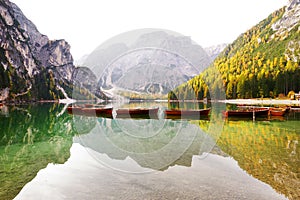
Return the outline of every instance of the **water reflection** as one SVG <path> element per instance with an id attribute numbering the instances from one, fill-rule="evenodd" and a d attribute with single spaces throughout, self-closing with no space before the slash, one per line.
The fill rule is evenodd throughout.
<path id="1" fill-rule="evenodd" d="M 282 194 L 286 196 L 290 199 L 298 199 L 300 196 L 300 173 L 299 168 L 300 164 L 299 135 L 299 122 L 300 116 L 296 113 L 291 113 L 283 118 L 257 118 L 256 121 L 242 119 L 231 119 L 226 121 L 221 135 L 216 136 L 211 132 L 209 132 L 211 122 L 217 123 L 213 117 L 209 120 L 179 120 L 181 121 L 169 120 L 162 121 L 154 120 L 140 120 L 136 121 L 130 120 L 102 119 L 98 119 L 96 127 L 89 134 L 81 136 L 76 140 L 86 147 L 88 147 L 91 152 L 95 151 L 101 153 L 100 157 L 93 155 L 95 159 L 105 165 L 117 170 L 133 172 L 149 172 L 151 169 L 163 171 L 174 165 L 191 166 L 192 159 L 193 155 L 200 155 L 204 152 L 211 152 L 221 155 L 228 155 L 234 158 L 238 163 L 241 168 L 254 177 L 268 184 Z M 132 168 L 132 164 L 127 164 L 129 158 L 143 168 Z M 213 149 L 205 148 L 206 143 L 210 148 L 216 139 L 218 144 Z M 106 154 L 111 159 L 103 158 L 102 154 Z M 123 160 L 127 162 L 115 162 L 115 160 Z M 152 132 L 148 130 L 150 125 Z M 165 147 L 168 151 L 163 151 Z M 161 127 L 157 129 L 152 127 Z M 114 161 L 109 162 L 110 159 Z"/>
<path id="2" fill-rule="evenodd" d="M 35 177 L 39 170 L 46 167 L 50 163 L 63 163 L 69 158 L 70 154 L 69 150 L 72 144 L 72 138 L 75 133 L 72 128 L 72 118 L 66 114 L 64 114 L 58 117 L 59 112 L 61 111 L 62 107 L 56 104 L 44 104 L 41 105 L 4 106 L 6 107 L 1 109 L 0 118 L 0 189 L 0 199 L 12 199 L 22 188 L 25 184 Z"/>
<path id="3" fill-rule="evenodd" d="M 135 171 L 126 165 L 122 166 L 116 166 L 112 164 L 95 157 L 101 163 L 115 169 L 135 173 L 140 173 L 155 170 L 164 170 L 180 162 L 186 166 L 191 166 L 191 155 L 201 155 L 205 152 L 210 152 L 214 147 L 217 139 L 222 130 L 223 121 L 222 117 L 216 108 L 213 108 L 211 116 L 201 120 L 195 120 L 194 124 L 191 120 L 182 119 L 176 120 L 164 119 L 163 115 L 164 105 L 172 108 L 172 103 L 164 104 L 145 102 L 140 103 L 131 103 L 122 106 L 129 108 L 138 107 L 160 107 L 158 116 L 158 119 L 147 119 L 143 118 L 135 119 L 129 117 L 121 119 L 116 116 L 114 119 L 104 118 L 86 118 L 82 121 L 83 117 L 74 115 L 74 124 L 80 134 L 75 140 L 87 148 L 97 152 L 107 154 L 110 158 L 124 160 L 129 157 L 139 164 L 143 170 L 139 171 Z M 188 109 L 195 108 L 195 103 L 180 102 L 178 107 Z M 207 105 L 197 103 L 196 108 L 206 108 Z M 200 128 L 199 123 L 206 124 Z M 190 155 L 186 158 L 182 158 L 183 155 Z M 89 134 L 85 134 L 87 129 Z"/>
<path id="4" fill-rule="evenodd" d="M 224 126 L 224 130 L 217 143 L 222 150 L 237 160 L 241 168 L 254 177 L 270 185 L 279 192 L 285 195 L 290 199 L 300 199 L 300 154 L 299 141 L 300 137 L 299 122 L 300 124 L 299 118 L 294 118 L 290 116 L 286 116 L 285 121 L 278 121 L 271 119 L 271 121 L 258 121 L 254 122 L 248 121 L 228 121 Z"/>
<path id="5" fill-rule="evenodd" d="M 139 178 L 131 177 L 133 173 L 151 172 L 169 174 L 167 182 L 174 184 L 171 180 L 175 181 L 178 188 L 183 188 L 196 194 L 195 188 L 202 189 L 195 186 L 200 184 L 204 185 L 209 184 L 217 190 L 223 186 L 214 181 L 210 181 L 203 170 L 211 171 L 214 165 L 206 160 L 207 152 L 219 155 L 232 158 L 237 161 L 238 165 L 250 175 L 266 183 L 280 193 L 292 199 L 298 199 L 300 195 L 299 168 L 300 164 L 299 139 L 300 134 L 299 129 L 300 114 L 292 113 L 282 120 L 268 118 L 261 121 L 226 121 L 223 128 L 223 121 L 218 121 L 221 117 L 217 108 L 213 108 L 209 120 L 172 120 L 161 117 L 157 119 L 117 119 L 77 116 L 73 116 L 61 112 L 64 107 L 56 104 L 46 104 L 42 105 L 34 105 L 7 107 L 5 112 L 1 112 L 0 117 L 0 181 L 0 199 L 11 199 L 20 191 L 25 184 L 35 177 L 38 171 L 46 167 L 48 163 L 65 163 L 70 155 L 69 149 L 73 140 L 82 144 L 94 163 L 106 166 L 94 171 L 101 174 L 98 179 L 107 177 L 106 184 L 110 176 L 114 176 L 112 171 L 122 171 L 131 172 L 129 182 L 136 184 L 142 184 L 138 179 L 144 179 L 148 173 Z M 219 176 L 222 184 L 231 187 L 231 175 L 240 173 L 237 168 L 231 169 L 230 175 L 225 177 L 221 172 L 218 176 L 214 176 L 215 172 L 210 174 L 212 180 Z M 154 178 L 150 175 L 149 182 L 162 186 L 166 179 Z M 193 183 L 188 190 L 181 181 L 189 173 L 188 182 Z M 85 162 L 74 166 L 75 171 L 85 167 Z M 241 176 L 237 182 L 241 183 L 249 179 L 245 176 Z M 223 162 L 217 161 L 220 165 L 217 171 L 224 171 Z M 108 194 L 110 190 L 107 185 L 102 192 Z M 200 160 L 201 164 L 195 164 L 195 157 Z M 90 175 L 89 173 L 84 183 L 88 183 Z M 241 191 L 241 194 L 250 194 L 246 191 Z M 201 165 L 208 162 L 205 169 Z M 80 178 L 73 174 L 71 169 L 70 173 L 75 177 Z M 125 180 L 128 175 L 122 175 Z M 189 167 L 182 171 L 182 167 Z M 72 180 L 72 176 L 66 178 Z M 99 183 L 95 179 L 95 185 Z M 179 172 L 173 174 L 174 170 Z M 201 174 L 203 179 L 199 180 Z M 123 187 L 120 183 L 119 189 Z M 218 127 L 222 127 L 221 132 Z M 47 188 L 47 183 L 43 183 Z"/>
<path id="6" fill-rule="evenodd" d="M 124 160 L 111 159 L 107 155 L 91 150 L 88 153 L 85 148 L 75 142 L 71 149 L 71 158 L 63 165 L 54 165 L 50 164 L 47 168 L 40 171 L 36 178 L 25 186 L 16 199 L 59 199 L 63 198 L 74 199 L 174 199 L 250 199 L 269 200 L 286 199 L 281 195 L 277 194 L 270 186 L 255 179 L 239 168 L 236 162 L 232 158 L 208 154 L 206 158 L 202 159 L 198 156 L 191 156 L 191 166 L 187 167 L 175 165 L 167 170 L 140 174 L 124 173 L 105 167 L 95 160 L 94 157 L 101 157 L 101 160 L 112 162 L 116 165 L 125 163 L 134 169 L 139 170 L 141 167 L 132 159 L 128 157 Z"/>
<path id="7" fill-rule="evenodd" d="M 192 155 L 198 155 L 208 151 L 215 145 L 215 141 L 204 132 L 199 126 L 192 124 L 187 121 L 160 120 L 146 119 L 139 120 L 125 119 L 113 119 L 99 118 L 97 124 L 92 131 L 88 134 L 78 136 L 75 140 L 87 148 L 97 152 L 107 154 L 110 158 L 124 160 L 129 157 L 138 163 L 142 167 L 141 170 L 137 171 L 132 170 L 131 166 L 117 164 L 117 166 L 112 163 L 107 163 L 100 158 L 102 157 L 95 157 L 95 159 L 105 165 L 118 170 L 135 173 L 148 172 L 154 170 L 164 170 L 173 165 L 180 163 L 181 165 L 190 166 L 191 164 Z M 186 156 L 184 159 L 182 155 Z"/>

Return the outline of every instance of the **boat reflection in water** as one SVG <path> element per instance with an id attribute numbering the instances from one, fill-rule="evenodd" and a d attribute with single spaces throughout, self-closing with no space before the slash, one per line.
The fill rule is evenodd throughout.
<path id="1" fill-rule="evenodd" d="M 114 169 L 136 173 L 155 170 L 164 170 L 171 166 L 175 165 L 178 162 L 186 161 L 181 165 L 190 166 L 191 164 L 192 155 L 198 155 L 204 152 L 210 152 L 215 145 L 215 141 L 200 129 L 199 125 L 191 124 L 187 121 L 160 120 L 152 119 L 142 119 L 138 120 L 126 119 L 116 119 L 98 118 L 97 126 L 93 128 L 89 134 L 81 135 L 74 140 L 87 148 L 97 152 L 107 154 L 110 158 L 115 159 L 124 160 L 129 157 L 136 161 L 141 166 L 142 171 L 138 171 L 134 170 L 130 167 L 124 166 L 115 166 L 113 161 L 111 164 L 106 161 L 101 160 L 101 157 L 95 157 L 95 159 L 108 166 Z M 189 150 L 189 159 L 180 159 Z"/>

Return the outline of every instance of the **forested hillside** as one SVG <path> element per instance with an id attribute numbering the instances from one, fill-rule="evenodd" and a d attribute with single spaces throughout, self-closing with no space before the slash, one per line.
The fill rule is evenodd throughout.
<path id="1" fill-rule="evenodd" d="M 209 97 L 209 93 L 213 91 L 217 98 L 219 92 L 223 90 L 226 94 L 226 98 L 247 98 L 276 97 L 280 95 L 288 95 L 290 91 L 298 92 L 300 88 L 300 29 L 299 25 L 300 11 L 298 1 L 292 1 L 290 5 L 279 10 L 273 13 L 267 18 L 237 38 L 232 44 L 228 45 L 220 55 L 215 60 L 210 68 L 179 87 L 168 96 L 171 98 L 190 99 L 194 98 L 201 99 L 205 97 Z M 219 82 L 216 80 L 223 80 Z"/>

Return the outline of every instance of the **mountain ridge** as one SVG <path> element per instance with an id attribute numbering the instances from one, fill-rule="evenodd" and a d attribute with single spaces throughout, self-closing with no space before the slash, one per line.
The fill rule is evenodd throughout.
<path id="1" fill-rule="evenodd" d="M 195 92 L 198 99 L 209 97 L 213 94 L 217 97 L 223 91 L 228 99 L 243 98 L 253 98 L 287 96 L 292 96 L 292 94 L 300 90 L 300 41 L 300 0 L 294 0 L 284 7 L 272 13 L 266 18 L 241 35 L 232 43 L 227 46 L 218 56 L 210 67 L 205 72 L 190 80 L 176 89 L 172 94 L 172 97 L 178 96 L 188 98 Z"/>
<path id="2" fill-rule="evenodd" d="M 17 5 L 7 0 L 1 0 L 0 3 L 0 86 L 0 101 L 20 101 L 43 100 L 52 100 L 72 97 L 74 92 L 85 91 L 88 97 L 95 96 L 102 97 L 101 93 L 93 94 L 85 88 L 81 88 L 82 84 L 78 82 L 74 76 L 74 72 L 76 68 L 73 63 L 73 58 L 70 52 L 71 46 L 64 40 L 50 40 L 47 36 L 40 33 L 35 25 L 25 16 Z M 68 96 L 63 95 L 65 91 Z"/>
<path id="3" fill-rule="evenodd" d="M 139 34 L 134 33 L 137 39 L 132 43 L 128 45 L 126 40 L 122 44 L 118 39 L 116 43 L 110 41 L 110 46 L 106 46 L 103 50 L 102 46 L 97 47 L 85 60 L 84 66 L 89 66 L 99 78 L 99 86 L 104 89 L 109 90 L 114 89 L 142 93 L 146 95 L 152 94 L 154 95 L 158 94 L 165 95 L 170 90 L 191 78 L 197 74 L 211 63 L 211 59 L 202 47 L 194 43 L 190 37 L 185 36 L 175 33 L 174 35 L 168 31 L 151 29 L 147 32 L 140 30 L 143 33 Z"/>

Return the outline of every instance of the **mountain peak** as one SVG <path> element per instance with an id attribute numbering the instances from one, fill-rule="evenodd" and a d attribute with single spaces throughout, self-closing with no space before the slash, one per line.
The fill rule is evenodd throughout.
<path id="1" fill-rule="evenodd" d="M 280 20 L 279 20 L 275 23 L 272 25 L 272 29 L 277 32 L 276 35 L 283 35 L 291 30 L 297 25 L 300 20 L 300 0 L 290 0 L 288 6 L 287 6 L 283 15 Z"/>
<path id="2" fill-rule="evenodd" d="M 196 75 L 202 70 L 206 68 L 211 62 L 210 58 L 201 46 L 194 43 L 190 37 L 167 31 L 157 30 L 152 30 L 146 33 L 139 30 L 131 34 L 135 36 L 134 42 L 128 46 L 126 40 L 121 43 L 110 42 L 111 46 L 107 47 L 103 50 L 102 45 L 90 54 L 85 61 L 84 65 L 89 67 L 94 70 L 95 74 L 99 76 L 99 86 L 108 90 L 112 89 L 129 92 L 135 92 L 145 94 L 165 95 L 172 89 Z M 116 44 L 119 48 L 114 48 Z M 118 39 L 114 41 L 120 42 Z M 121 34 L 120 38 L 124 37 Z"/>
<path id="3" fill-rule="evenodd" d="M 300 0 L 289 0 L 289 3 L 287 7 L 288 10 L 292 9 L 294 7 L 299 5 L 300 4 Z"/>
<path id="4" fill-rule="evenodd" d="M 20 100 L 34 100 L 67 98 L 62 90 L 67 91 L 70 97 L 74 83 L 72 83 L 75 69 L 72 56 L 70 52 L 70 45 L 64 40 L 50 40 L 47 36 L 40 33 L 37 28 L 23 13 L 17 5 L 7 0 L 0 0 L 0 88 L 0 101 L 5 100 L 11 101 Z M 91 81 L 85 84 L 88 85 Z"/>

